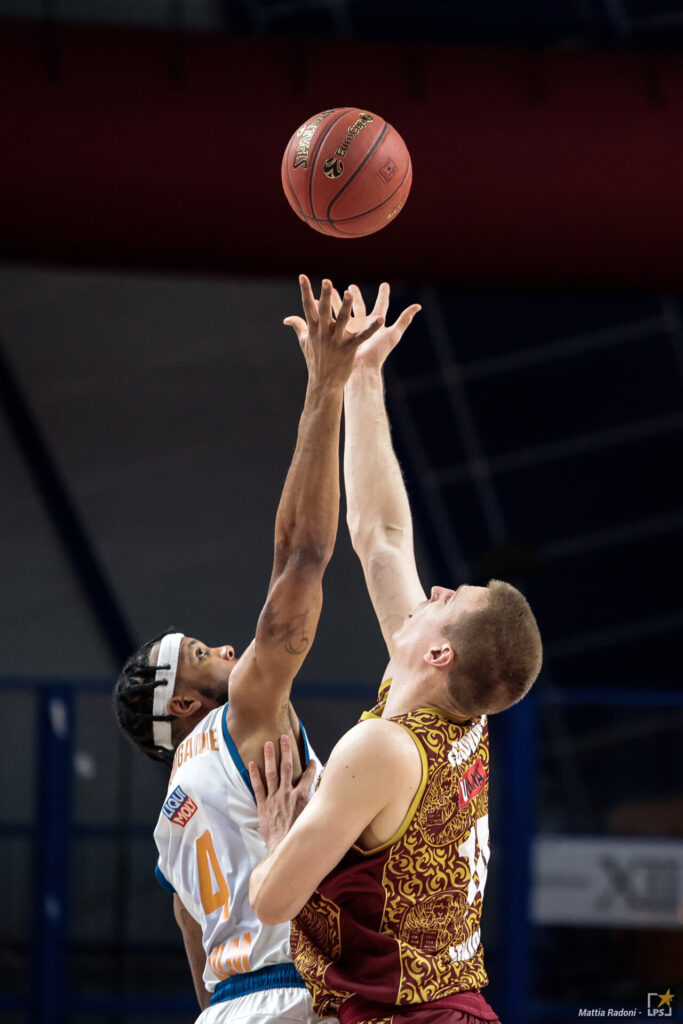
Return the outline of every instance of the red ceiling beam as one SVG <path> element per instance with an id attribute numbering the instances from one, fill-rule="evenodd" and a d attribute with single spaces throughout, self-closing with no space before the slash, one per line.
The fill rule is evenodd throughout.
<path id="1" fill-rule="evenodd" d="M 163 33 L 126 29 L 56 26 L 49 35 L 36 23 L 0 22 L 0 96 L 2 139 L 0 166 L 0 257 L 5 258 L 281 274 L 305 269 L 358 277 L 382 276 L 459 281 L 561 282 L 683 287 L 683 60 L 679 55 L 488 49 Z M 286 204 L 279 182 L 281 153 L 294 127 L 324 107 L 358 103 L 385 115 L 405 137 L 415 163 L 413 191 L 401 217 L 378 235 L 358 240 L 326 239 L 301 224 Z"/>

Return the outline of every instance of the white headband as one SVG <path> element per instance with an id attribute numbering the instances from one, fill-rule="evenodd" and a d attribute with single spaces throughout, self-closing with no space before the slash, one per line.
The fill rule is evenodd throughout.
<path id="1" fill-rule="evenodd" d="M 181 642 L 185 634 L 179 633 L 168 633 L 161 639 L 157 660 L 157 669 L 155 675 L 156 682 L 153 699 L 153 738 L 155 746 L 170 750 L 174 749 L 171 736 L 171 722 L 158 720 L 159 716 L 168 715 L 167 705 L 174 693 L 178 660 Z"/>

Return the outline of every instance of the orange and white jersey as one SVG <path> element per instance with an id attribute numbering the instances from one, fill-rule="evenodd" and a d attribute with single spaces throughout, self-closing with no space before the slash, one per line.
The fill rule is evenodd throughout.
<path id="1" fill-rule="evenodd" d="M 250 908 L 248 892 L 251 869 L 266 856 L 267 849 L 259 831 L 257 809 L 248 772 L 229 733 L 226 720 L 227 705 L 210 712 L 176 750 L 167 796 L 153 834 L 159 853 L 156 877 L 164 887 L 177 893 L 186 909 L 201 926 L 206 962 L 203 978 L 206 989 L 212 993 L 218 984 L 233 976 L 276 964 L 291 962 L 289 922 L 267 927 L 261 923 Z M 302 725 L 305 759 L 312 757 Z"/>

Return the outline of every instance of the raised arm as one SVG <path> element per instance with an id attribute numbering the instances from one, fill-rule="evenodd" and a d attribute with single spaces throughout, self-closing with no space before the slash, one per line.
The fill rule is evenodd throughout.
<path id="1" fill-rule="evenodd" d="M 287 704 L 291 682 L 309 650 L 316 630 L 322 603 L 322 577 L 333 550 L 338 522 L 339 494 L 339 434 L 344 385 L 350 374 L 357 346 L 378 328 L 381 318 L 349 328 L 353 295 L 348 291 L 335 320 L 331 309 L 332 282 L 323 280 L 320 301 L 315 301 L 309 280 L 303 275 L 300 280 L 305 321 L 295 316 L 284 321 L 295 329 L 308 366 L 308 384 L 293 457 L 276 515 L 273 568 L 267 598 L 258 621 L 255 638 L 231 676 L 229 712 L 231 728 L 248 733 L 254 724 L 267 728 Z"/>
<path id="2" fill-rule="evenodd" d="M 393 448 L 385 402 L 382 369 L 385 359 L 396 345 L 420 308 L 413 304 L 405 310 L 391 327 L 383 327 L 358 349 L 353 370 L 344 391 L 345 426 L 344 473 L 347 504 L 347 521 L 353 546 L 360 559 L 368 589 L 390 656 L 392 652 L 391 636 L 425 595 L 417 573 L 414 551 L 412 519 L 407 495 L 399 464 Z M 372 316 L 386 316 L 389 300 L 389 284 L 383 283 L 380 288 Z M 353 286 L 353 310 L 359 326 L 368 320 L 359 290 Z"/>

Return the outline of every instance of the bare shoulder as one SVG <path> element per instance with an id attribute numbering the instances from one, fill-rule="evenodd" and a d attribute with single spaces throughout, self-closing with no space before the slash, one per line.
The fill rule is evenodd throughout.
<path id="1" fill-rule="evenodd" d="M 362 819 L 353 818 L 357 828 L 355 840 L 363 849 L 374 849 L 389 841 L 401 826 L 423 782 L 423 767 L 421 754 L 410 733 L 397 723 L 385 719 L 371 718 L 361 722 L 346 734 L 333 750 L 322 777 L 319 794 L 339 814 L 356 815 L 358 807 L 365 812 Z"/>
<path id="2" fill-rule="evenodd" d="M 329 771 L 356 769 L 360 771 L 371 771 L 376 778 L 378 772 L 390 779 L 393 773 L 402 773 L 421 770 L 421 760 L 419 752 L 410 734 L 397 723 L 384 719 L 372 717 L 359 722 L 341 738 L 332 751 L 326 770 L 326 775 Z"/>

